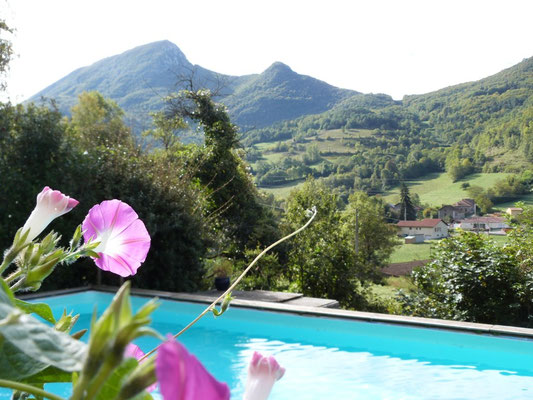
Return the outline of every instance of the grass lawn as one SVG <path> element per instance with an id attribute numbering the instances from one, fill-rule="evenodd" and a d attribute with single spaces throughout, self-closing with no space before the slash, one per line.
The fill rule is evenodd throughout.
<path id="1" fill-rule="evenodd" d="M 396 263 L 413 261 L 418 260 L 425 260 L 430 259 L 430 250 L 432 246 L 437 242 L 435 241 L 427 241 L 423 243 L 411 244 L 403 244 L 397 248 L 391 256 L 390 263 Z"/>
<path id="2" fill-rule="evenodd" d="M 292 182 L 286 185 L 273 187 L 269 188 L 264 188 L 262 187 L 258 189 L 268 194 L 273 194 L 276 198 L 281 199 L 287 199 L 291 191 L 298 188 L 303 185 L 304 181 L 303 179 L 302 181 L 298 182 Z"/>
<path id="3" fill-rule="evenodd" d="M 461 185 L 466 182 L 472 186 L 475 185 L 486 188 L 493 186 L 495 182 L 504 178 L 511 174 L 507 173 L 484 173 L 472 174 L 457 182 L 453 182 L 448 173 L 431 173 L 422 178 L 413 181 L 407 182 L 410 192 L 418 194 L 422 203 L 432 206 L 439 207 L 444 204 L 452 204 L 464 198 L 468 197 L 467 191 L 462 189 Z M 392 203 L 399 201 L 400 186 L 398 186 L 390 191 L 383 197 L 385 201 Z"/>

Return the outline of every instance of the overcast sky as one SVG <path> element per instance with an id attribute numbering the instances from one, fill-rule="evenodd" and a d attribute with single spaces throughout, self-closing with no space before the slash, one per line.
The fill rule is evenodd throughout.
<path id="1" fill-rule="evenodd" d="M 533 56 L 533 0 L 412 0 L 322 0 L 212 0 L 0 0 L 0 16 L 17 30 L 13 38 L 14 47 L 17 57 L 12 63 L 8 84 L 8 94 L 12 102 L 22 101 L 76 69 L 142 44 L 167 39 L 176 44 L 191 62 L 221 73 L 233 75 L 260 73 L 275 61 L 282 61 L 298 73 L 312 76 L 336 86 L 368 93 L 388 93 L 398 100 L 407 94 L 425 93 L 451 85 L 483 78 Z"/>

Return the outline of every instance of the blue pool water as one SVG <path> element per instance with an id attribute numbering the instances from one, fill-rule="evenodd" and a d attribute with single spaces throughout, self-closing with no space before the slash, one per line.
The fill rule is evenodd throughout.
<path id="1" fill-rule="evenodd" d="M 227 382 L 231 389 L 233 400 L 242 398 L 248 363 L 254 351 L 275 355 L 280 364 L 286 368 L 286 375 L 275 385 L 270 400 L 290 399 L 377 399 L 381 400 L 452 399 L 514 400 L 533 399 L 533 340 L 487 336 L 447 331 L 330 318 L 308 317 L 289 314 L 233 308 L 218 318 L 208 315 L 180 338 L 187 348 L 198 357 L 217 379 Z M 46 299 L 58 318 L 65 307 L 81 315 L 76 328 L 88 327 L 94 307 L 101 313 L 112 298 L 112 294 L 86 292 L 78 294 L 59 296 Z M 183 302 L 160 300 L 161 305 L 154 315 L 153 327 L 163 335 L 177 332 L 204 309 L 205 305 Z M 157 345 L 158 341 L 152 338 L 144 338 L 135 342 L 146 352 Z M 132 304 L 136 309 L 146 302 L 148 298 L 132 297 Z M 48 389 L 68 397 L 65 386 L 57 385 Z"/>

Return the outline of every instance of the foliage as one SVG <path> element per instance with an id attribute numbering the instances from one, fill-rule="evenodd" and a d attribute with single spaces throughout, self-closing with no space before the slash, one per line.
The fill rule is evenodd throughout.
<path id="1" fill-rule="evenodd" d="M 209 210 L 217 219 L 220 232 L 236 242 L 238 248 L 243 249 L 247 245 L 254 246 L 270 240 L 269 232 L 272 222 L 269 214 L 266 209 L 259 204 L 259 195 L 252 181 L 238 148 L 237 128 L 231 121 L 224 106 L 213 101 L 209 90 L 185 90 L 176 95 L 168 98 L 169 115 L 192 120 L 198 123 L 204 134 L 205 140 L 204 146 L 199 149 L 195 161 L 195 176 L 199 178 L 200 183 L 209 189 Z"/>
<path id="2" fill-rule="evenodd" d="M 233 262 L 229 259 L 220 257 L 212 260 L 208 260 L 207 265 L 208 265 L 207 269 L 207 273 L 209 276 L 213 276 L 217 278 L 231 277 L 233 270 Z"/>
<path id="3" fill-rule="evenodd" d="M 187 128 L 188 126 L 182 118 L 178 116 L 168 117 L 163 112 L 159 112 L 155 113 L 151 113 L 153 120 L 154 129 L 147 130 L 141 134 L 145 137 L 150 137 L 161 144 L 164 150 L 168 150 L 177 145 L 180 141 L 179 132 Z"/>
<path id="4" fill-rule="evenodd" d="M 0 81 L 0 91 L 5 90 L 6 86 L 6 82 L 4 82 L 3 78 L 6 73 L 9 68 L 9 64 L 13 56 L 13 51 L 12 42 L 6 36 L 13 33 L 13 29 L 9 27 L 3 19 L 0 19 L 0 78 L 2 78 Z"/>
<path id="5" fill-rule="evenodd" d="M 362 309 L 373 309 L 380 307 L 371 300 L 366 281 L 371 277 L 375 277 L 375 272 L 390 250 L 373 241 L 371 229 L 377 227 L 379 232 L 380 220 L 385 225 L 381 218 L 371 214 L 380 209 L 379 202 L 370 200 L 363 195 L 354 197 L 354 205 L 360 209 L 361 215 L 360 228 L 361 245 L 359 254 L 355 255 L 352 217 L 348 215 L 346 219 L 348 227 L 343 229 L 343 217 L 339 207 L 339 198 L 323 184 L 310 177 L 300 189 L 292 192 L 287 202 L 287 210 L 285 224 L 287 232 L 302 223 L 306 217 L 306 210 L 316 206 L 317 217 L 308 229 L 294 238 L 288 251 L 287 276 L 293 290 L 301 292 L 307 296 L 337 299 L 342 307 Z M 383 242 L 388 244 L 388 230 L 386 234 Z"/>
<path id="6" fill-rule="evenodd" d="M 417 214 L 416 216 L 416 211 L 412 202 L 408 187 L 402 183 L 400 194 L 400 213 L 399 218 L 402 220 L 416 220 Z"/>
<path id="7" fill-rule="evenodd" d="M 79 102 L 71 110 L 72 113 L 71 126 L 82 147 L 105 146 L 109 147 L 120 146 L 132 146 L 132 138 L 130 130 L 125 124 L 123 120 L 124 112 L 113 100 L 105 99 L 99 92 L 92 92 L 83 92 L 79 97 Z"/>
<path id="8" fill-rule="evenodd" d="M 350 196 L 347 208 L 343 214 L 342 223 L 342 228 L 349 244 L 355 250 L 355 261 L 359 266 L 358 278 L 363 279 L 377 279 L 380 274 L 380 269 L 387 264 L 395 248 L 399 243 L 396 228 L 386 222 L 384 218 L 385 212 L 385 208 L 383 202 L 378 198 L 369 196 L 363 192 L 357 192 Z"/>
<path id="9" fill-rule="evenodd" d="M 203 273 L 202 259 L 211 240 L 206 228 L 205 207 L 207 201 L 204 189 L 198 186 L 182 160 L 169 155 L 147 154 L 134 145 L 130 132 L 119 120 L 116 112 L 112 112 L 113 118 L 76 118 L 75 124 L 63 119 L 58 112 L 45 108 L 2 105 L 0 111 L 0 174 L 4 183 L 0 188 L 0 246 L 9 246 L 14 226 L 22 225 L 34 201 L 34 194 L 39 192 L 44 182 L 80 200 L 82 205 L 72 212 L 80 220 L 87 211 L 87 207 L 104 199 L 119 197 L 136 209 L 152 237 L 152 249 L 143 269 L 135 279 L 137 285 L 165 290 L 195 290 L 200 283 Z M 96 282 L 96 270 L 88 263 L 82 263 L 75 271 L 67 268 L 53 280 L 47 280 L 44 284 L 47 289 L 78 286 Z M 87 94 L 76 110 L 78 116 L 103 116 L 109 109 L 109 103 L 101 100 L 99 95 Z M 61 233 L 71 232 L 75 228 L 69 220 L 60 220 L 54 226 Z M 115 278 L 104 274 L 104 282 L 115 283 Z M 92 143 L 93 133 L 100 139 Z M 95 128 L 90 124 L 90 120 L 95 121 Z"/>
<path id="10" fill-rule="evenodd" d="M 256 290 L 285 291 L 296 288 L 291 287 L 287 274 L 287 270 L 280 262 L 278 253 L 265 254 L 257 263 L 256 267 L 252 269 L 242 281 L 240 286 L 245 290 Z M 255 249 L 247 249 L 245 252 L 245 259 L 239 263 L 238 270 L 243 271 L 250 262 L 258 256 L 261 251 L 258 247 Z"/>
<path id="11" fill-rule="evenodd" d="M 461 232 L 456 236 L 443 240 L 436 246 L 433 262 L 414 271 L 413 278 L 418 290 L 417 294 L 403 296 L 404 311 L 413 315 L 470 321 L 474 322 L 531 326 L 530 313 L 532 297 L 532 278 L 531 271 L 522 267 L 518 261 L 519 254 L 517 246 L 500 247 L 482 235 L 469 232 Z"/>

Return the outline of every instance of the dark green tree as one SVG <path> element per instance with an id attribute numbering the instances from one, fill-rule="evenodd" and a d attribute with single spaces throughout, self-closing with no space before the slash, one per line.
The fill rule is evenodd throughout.
<path id="1" fill-rule="evenodd" d="M 411 199 L 408 187 L 402 182 L 400 193 L 400 201 L 401 205 L 400 212 L 400 216 L 399 216 L 401 220 L 416 220 L 416 211 Z"/>
<path id="2" fill-rule="evenodd" d="M 269 212 L 260 204 L 259 195 L 240 151 L 237 133 L 237 128 L 231 121 L 227 113 L 225 106 L 215 103 L 209 90 L 184 90 L 177 95 L 168 99 L 168 116 L 176 116 L 193 121 L 198 124 L 205 137 L 204 146 L 200 147 L 195 157 L 196 175 L 209 190 L 210 204 L 209 211 L 214 221 L 218 221 L 218 232 L 236 241 L 238 248 L 242 251 L 245 247 L 254 248 L 259 244 L 265 244 L 274 240 L 277 235 L 277 230 Z"/>

